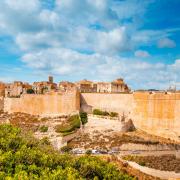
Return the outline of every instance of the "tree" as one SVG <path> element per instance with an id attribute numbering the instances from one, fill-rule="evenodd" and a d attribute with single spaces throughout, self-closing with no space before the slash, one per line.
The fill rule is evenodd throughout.
<path id="1" fill-rule="evenodd" d="M 88 117 L 86 112 L 81 112 L 80 115 L 81 121 L 83 125 L 87 123 L 88 121 Z"/>
<path id="2" fill-rule="evenodd" d="M 35 94 L 34 90 L 32 89 L 27 89 L 27 94 Z"/>

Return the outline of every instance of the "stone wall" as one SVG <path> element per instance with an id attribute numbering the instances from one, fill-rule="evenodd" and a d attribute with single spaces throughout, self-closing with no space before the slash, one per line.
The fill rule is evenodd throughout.
<path id="1" fill-rule="evenodd" d="M 118 112 L 118 113 L 127 115 L 131 113 L 132 112 L 133 104 L 133 94 L 119 94 L 101 93 L 81 93 L 81 109 L 90 113 L 92 112 L 92 110 L 97 108 L 98 109 L 110 111 Z"/>
<path id="2" fill-rule="evenodd" d="M 170 94 L 160 93 L 151 94 L 147 92 L 145 93 L 141 92 L 137 92 L 132 94 L 116 94 L 94 93 L 81 93 L 81 110 L 89 112 L 92 112 L 92 109 L 98 108 L 103 110 L 112 111 L 118 112 L 122 117 L 124 115 L 128 119 L 132 119 L 135 126 L 138 128 L 148 132 L 152 134 L 159 135 L 165 137 L 174 139 L 179 140 L 180 134 L 180 93 L 174 93 Z"/>
<path id="3" fill-rule="evenodd" d="M 0 82 L 0 97 L 3 96 L 5 96 L 5 84 Z"/>
<path id="4" fill-rule="evenodd" d="M 4 97 L 0 97 L 0 111 L 3 110 L 4 106 Z"/>
<path id="5" fill-rule="evenodd" d="M 79 92 L 75 91 L 71 92 L 57 93 L 42 95 L 29 95 L 31 94 L 22 95 L 21 98 L 5 98 L 4 107 L 4 111 L 7 112 L 11 113 L 16 112 L 21 112 L 30 114 L 35 115 L 50 116 L 54 115 L 67 114 L 78 112 L 80 108 L 80 101 Z"/>
<path id="6" fill-rule="evenodd" d="M 81 98 L 79 92 L 75 91 L 70 92 L 66 92 L 59 94 L 58 93 L 42 95 L 24 95 L 20 98 L 4 98 L 4 110 L 10 113 L 17 112 L 22 112 L 31 114 L 36 115 L 51 115 L 67 114 L 76 112 L 80 110 L 80 101 L 81 103 L 81 110 L 91 113 L 93 109 L 97 108 L 103 110 L 118 112 L 120 115 L 120 119 L 123 115 L 128 119 L 132 119 L 135 127 L 148 132 L 152 134 L 158 135 L 169 138 L 180 140 L 180 93 L 174 93 L 170 94 L 160 93 L 150 94 L 147 92 L 138 92 L 131 94 L 90 93 L 81 93 Z M 0 99 L 0 110 L 3 106 L 3 99 Z"/>
<path id="7" fill-rule="evenodd" d="M 144 130 L 150 133 L 151 133 L 165 137 L 176 139 L 180 139 L 180 93 L 170 93 L 172 94 L 158 93 L 153 94 L 145 93 L 134 93 L 133 98 L 134 96 L 134 107 L 132 113 L 132 119 L 134 120 L 134 124 Z"/>

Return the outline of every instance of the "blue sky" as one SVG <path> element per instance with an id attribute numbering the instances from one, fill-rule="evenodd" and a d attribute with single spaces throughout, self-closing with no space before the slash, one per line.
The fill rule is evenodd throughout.
<path id="1" fill-rule="evenodd" d="M 180 88 L 180 13 L 179 9 L 180 5 L 180 0 L 85 0 L 33 0 L 29 1 L 19 0 L 0 0 L 0 81 L 9 82 L 15 80 L 19 80 L 31 82 L 43 80 L 47 79 L 47 75 L 54 75 L 56 82 L 63 80 L 76 81 L 84 78 L 96 81 L 109 81 L 122 76 L 132 89 L 148 89 L 152 88 L 161 89 L 166 89 L 171 85 L 176 85 L 179 90 Z"/>

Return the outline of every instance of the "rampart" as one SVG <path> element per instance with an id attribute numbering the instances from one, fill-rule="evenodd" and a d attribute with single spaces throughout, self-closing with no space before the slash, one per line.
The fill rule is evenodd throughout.
<path id="1" fill-rule="evenodd" d="M 167 94 L 163 93 L 157 93 L 153 94 L 145 93 L 134 93 L 133 97 L 134 99 L 134 107 L 132 113 L 132 119 L 134 120 L 134 124 L 138 127 L 150 133 L 159 135 L 165 137 L 171 138 L 179 140 L 180 138 L 180 93 L 171 93 Z"/>
<path id="2" fill-rule="evenodd" d="M 172 94 L 159 93 L 151 94 L 147 92 L 143 93 L 144 92 L 138 92 L 131 94 L 111 94 L 89 93 L 81 93 L 81 109 L 88 112 L 92 112 L 92 109 L 98 108 L 103 110 L 120 112 L 119 114 L 133 120 L 134 123 L 137 128 L 144 130 L 152 134 L 160 135 L 161 136 L 175 139 L 179 139 L 180 133 L 179 128 L 180 130 L 180 93 L 170 93 Z"/>
<path id="3" fill-rule="evenodd" d="M 0 97 L 0 111 L 3 110 L 4 106 L 4 97 Z"/>
<path id="4" fill-rule="evenodd" d="M 2 109 L 4 104 L 4 110 L 10 113 L 17 112 L 22 112 L 35 115 L 43 115 L 48 116 L 64 114 L 68 114 L 76 112 L 80 110 L 80 102 L 81 104 L 81 110 L 88 112 L 92 112 L 92 110 L 96 108 L 104 110 L 118 112 L 121 117 L 125 117 L 128 119 L 132 119 L 135 126 L 140 129 L 148 132 L 154 134 L 169 138 L 180 139 L 180 93 L 171 93 L 167 94 L 163 93 L 153 93 L 151 94 L 147 92 L 136 92 L 132 94 L 121 94 L 99 93 L 81 93 L 81 95 L 76 90 L 71 92 L 57 93 L 42 95 L 22 95 L 21 98 L 4 98 L 4 102 L 3 104 L 3 99 L 0 99 L 0 110 Z"/>
<path id="5" fill-rule="evenodd" d="M 80 107 L 80 97 L 79 92 L 75 91 L 71 91 L 73 92 L 56 93 L 43 95 L 29 95 L 31 94 L 22 95 L 21 98 L 5 98 L 4 101 L 4 111 L 7 112 L 11 113 L 16 112 L 21 112 L 30 114 L 35 115 L 49 116 L 73 113 L 79 111 Z"/>
<path id="6" fill-rule="evenodd" d="M 98 109 L 104 110 L 117 112 L 121 114 L 123 113 L 125 114 L 129 114 L 132 112 L 133 106 L 133 94 L 120 94 L 102 93 L 81 93 L 81 109 L 90 113 L 91 113 L 93 109 L 97 108 Z"/>

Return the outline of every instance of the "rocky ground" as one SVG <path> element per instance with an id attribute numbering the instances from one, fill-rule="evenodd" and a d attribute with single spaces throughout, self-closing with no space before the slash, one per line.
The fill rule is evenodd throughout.
<path id="1" fill-rule="evenodd" d="M 102 149 L 109 150 L 114 148 L 117 149 L 121 146 L 125 144 L 134 144 L 139 146 L 142 145 L 147 146 L 146 151 L 151 149 L 148 149 L 148 146 L 156 146 L 160 147 L 161 144 L 162 147 L 170 147 L 168 148 L 173 150 L 177 149 L 180 149 L 180 145 L 177 144 L 172 141 L 168 140 L 159 139 L 156 137 L 154 137 L 150 139 L 146 133 L 141 131 L 128 132 L 124 133 L 116 133 L 108 131 L 103 133 L 99 132 L 100 131 L 96 131 L 91 134 L 81 132 L 81 133 L 70 141 L 68 143 L 69 146 L 73 148 L 95 149 Z"/>
<path id="2" fill-rule="evenodd" d="M 165 155 L 161 156 L 124 156 L 123 158 L 126 160 L 133 161 L 143 166 L 145 166 L 156 169 L 164 171 L 175 171 L 176 173 L 180 173 L 180 158 L 176 158 L 176 156 L 174 155 Z"/>
<path id="3" fill-rule="evenodd" d="M 47 117 L 43 117 L 31 115 L 23 113 L 14 113 L 10 114 L 2 112 L 0 112 L 0 124 L 5 123 L 9 123 L 15 126 L 20 127 L 23 131 L 27 132 L 31 131 L 30 132 L 34 133 L 35 137 L 39 138 L 37 139 L 47 138 L 52 142 L 53 146 L 59 148 L 57 147 L 61 146 L 62 140 L 61 134 L 56 132 L 55 128 L 57 125 L 61 125 L 63 123 L 67 121 L 68 116 Z"/>
<path id="4" fill-rule="evenodd" d="M 68 141 L 68 145 L 73 148 L 96 149 L 110 150 L 116 147 L 116 149 L 125 144 L 129 144 L 129 148 L 141 145 L 146 145 L 148 150 L 148 146 L 153 145 L 155 146 L 164 145 L 170 149 L 174 150 L 175 149 L 180 149 L 180 145 L 176 144 L 174 141 L 150 135 L 142 131 L 137 130 L 129 132 L 120 132 L 122 124 L 113 120 L 89 118 L 88 123 L 76 133 L 69 138 L 65 138 L 62 140 L 61 134 L 56 132 L 55 127 L 67 121 L 68 116 L 46 117 L 35 116 L 27 114 L 22 113 L 18 113 L 8 114 L 0 111 L 0 123 L 10 123 L 21 128 L 26 131 L 32 131 L 37 138 L 41 139 L 47 136 L 55 147 L 63 145 L 60 143 L 66 144 L 66 140 Z"/>

